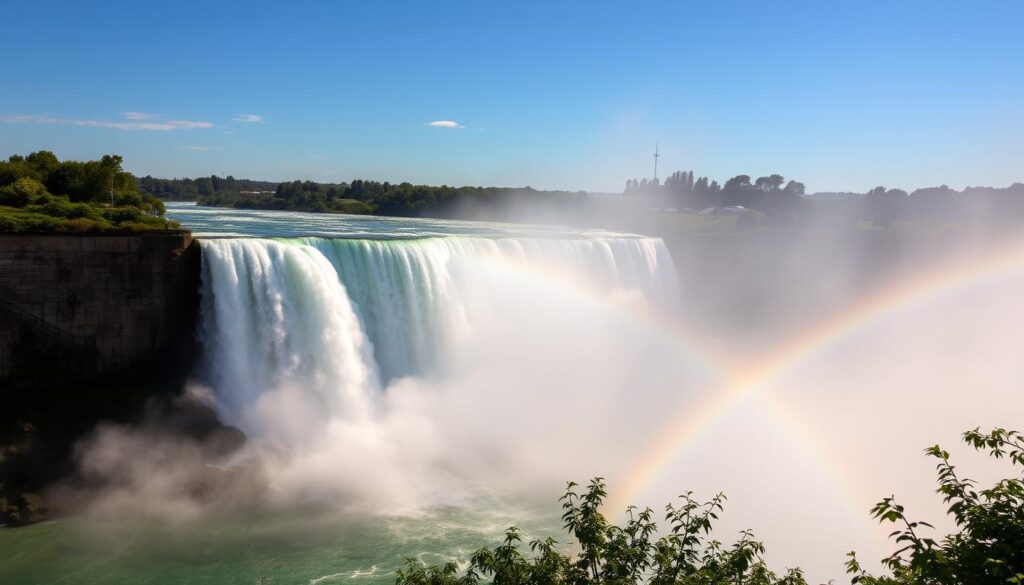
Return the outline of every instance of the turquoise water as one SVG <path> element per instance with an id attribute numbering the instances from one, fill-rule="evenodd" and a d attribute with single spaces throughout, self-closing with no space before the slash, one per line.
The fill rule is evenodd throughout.
<path id="1" fill-rule="evenodd" d="M 167 202 L 166 218 L 176 221 L 199 237 L 276 237 L 285 238 L 311 236 L 340 238 L 395 239 L 454 236 L 499 237 L 586 237 L 610 233 L 596 230 L 582 230 L 561 226 L 556 226 L 413 218 L 403 218 L 297 212 L 248 210 L 197 206 L 193 203 Z"/>
<path id="2" fill-rule="evenodd" d="M 477 547 L 498 542 L 505 527 L 516 522 L 537 529 L 530 513 L 488 516 L 463 510 L 445 509 L 405 518 L 252 513 L 244 516 L 171 523 L 151 521 L 114 521 L 74 518 L 17 529 L 0 529 L 0 582 L 5 585 L 40 584 L 108 585 L 121 584 L 181 585 L 186 584 L 248 584 L 264 582 L 273 584 L 392 583 L 394 570 L 408 557 L 416 557 L 428 563 L 467 558 Z M 552 527 L 543 534 L 555 534 Z"/>

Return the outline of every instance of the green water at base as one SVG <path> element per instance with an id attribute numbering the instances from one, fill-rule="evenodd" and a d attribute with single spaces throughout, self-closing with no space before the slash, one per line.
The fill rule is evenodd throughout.
<path id="1" fill-rule="evenodd" d="M 394 583 L 394 571 L 410 556 L 428 563 L 467 559 L 477 547 L 498 544 L 507 525 L 521 524 L 529 537 L 535 531 L 557 536 L 557 527 L 540 528 L 513 516 L 490 516 L 458 510 L 444 510 L 405 518 L 308 515 L 304 516 L 254 515 L 175 522 L 104 521 L 82 518 L 73 518 L 22 528 L 0 528 L 0 584 L 138 585 L 229 584 L 316 584 L 357 583 L 361 584 Z"/>

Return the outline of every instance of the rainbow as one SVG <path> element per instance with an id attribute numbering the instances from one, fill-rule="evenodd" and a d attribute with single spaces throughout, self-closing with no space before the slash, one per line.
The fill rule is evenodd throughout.
<path id="1" fill-rule="evenodd" d="M 1024 243 L 1016 242 L 991 255 L 981 258 L 975 256 L 958 261 L 940 270 L 925 271 L 869 296 L 845 310 L 809 328 L 751 367 L 736 372 L 722 390 L 695 408 L 690 407 L 671 418 L 671 423 L 656 435 L 654 442 L 642 452 L 644 456 L 625 476 L 625 482 L 611 490 L 613 496 L 607 503 L 608 509 L 617 511 L 639 498 L 686 446 L 743 400 L 757 394 L 797 367 L 861 331 L 901 311 L 948 294 L 984 284 L 990 284 L 991 280 L 1024 269 Z"/>
<path id="2" fill-rule="evenodd" d="M 626 480 L 611 490 L 605 509 L 618 512 L 638 499 L 690 443 L 746 399 L 761 394 L 791 371 L 867 328 L 902 311 L 963 289 L 990 283 L 992 279 L 1024 269 L 1024 241 L 1005 245 L 1000 251 L 980 258 L 976 255 L 961 258 L 940 269 L 923 270 L 884 288 L 796 335 L 765 358 L 745 367 L 740 359 L 681 326 L 675 316 L 624 303 L 608 304 L 607 292 L 596 289 L 592 284 L 534 265 L 505 261 L 490 261 L 488 267 L 532 278 L 537 283 L 560 290 L 581 302 L 618 314 L 620 323 L 645 331 L 672 347 L 676 353 L 719 381 L 721 390 L 695 408 L 691 406 L 670 418 L 671 422 L 654 435 L 655 440 L 642 452 L 645 456 L 625 476 Z M 807 438 L 806 443 L 818 445 L 810 453 L 837 488 L 860 511 L 862 494 L 868 491 L 867 486 L 853 487 L 864 479 L 843 466 L 841 457 L 833 456 L 817 430 L 778 399 L 768 394 L 766 404 L 772 414 Z"/>

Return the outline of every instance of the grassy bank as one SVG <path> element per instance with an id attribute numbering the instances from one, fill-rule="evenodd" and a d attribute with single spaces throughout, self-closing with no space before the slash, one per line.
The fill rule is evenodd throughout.
<path id="1" fill-rule="evenodd" d="M 0 164 L 0 233 L 88 232 L 163 230 L 177 228 L 178 224 L 163 218 L 164 204 L 155 197 L 139 193 L 134 177 L 121 169 L 122 157 L 109 155 L 97 161 L 61 161 L 50 151 L 37 151 L 26 156 L 14 155 Z"/>
<path id="2" fill-rule="evenodd" d="M 159 230 L 178 228 L 178 223 L 158 216 L 149 215 L 135 207 L 121 206 L 114 207 L 81 203 L 77 204 L 54 199 L 54 201 L 18 208 L 0 205 L 0 232 L 9 233 L 90 232 Z"/>

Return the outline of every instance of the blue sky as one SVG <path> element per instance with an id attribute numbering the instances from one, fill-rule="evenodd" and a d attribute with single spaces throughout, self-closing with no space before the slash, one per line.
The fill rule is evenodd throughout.
<path id="1" fill-rule="evenodd" d="M 271 180 L 372 178 L 441 184 L 530 185 L 540 188 L 620 190 L 626 178 L 650 176 L 654 143 L 661 144 L 661 176 L 680 168 L 723 180 L 733 175 L 778 173 L 804 181 L 814 191 L 937 185 L 1007 184 L 1024 178 L 1024 2 L 885 1 L 623 2 L 402 2 L 81 2 L 36 0 L 7 4 L 0 44 L 6 61 L 0 69 L 0 155 L 50 148 L 63 158 L 91 158 L 106 153 L 123 153 L 129 171 L 166 177 L 222 174 Z M 452 120 L 455 127 L 429 125 Z"/>

